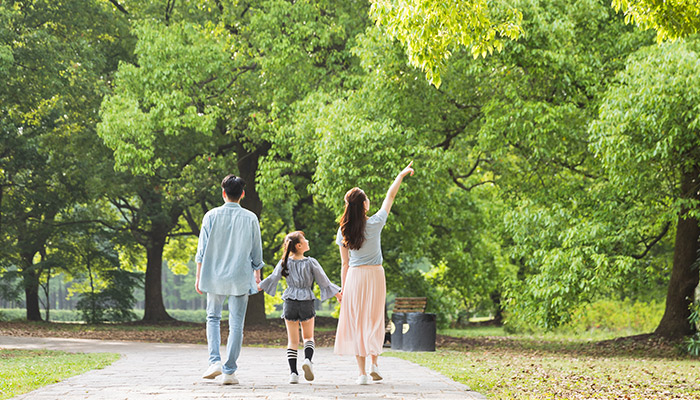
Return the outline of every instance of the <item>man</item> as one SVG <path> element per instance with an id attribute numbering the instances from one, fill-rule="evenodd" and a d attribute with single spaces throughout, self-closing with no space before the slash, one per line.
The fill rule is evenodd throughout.
<path id="1" fill-rule="evenodd" d="M 209 354 L 209 366 L 202 378 L 212 379 L 223 373 L 223 385 L 239 384 L 235 374 L 237 367 L 236 363 L 242 344 L 244 318 L 246 312 L 249 294 L 257 294 L 257 285 L 260 281 L 260 269 L 264 266 L 259 222 L 255 214 L 241 207 L 239 202 L 245 195 L 244 189 L 245 183 L 242 179 L 233 175 L 227 175 L 221 183 L 224 204 L 207 212 L 203 218 L 201 228 L 196 256 L 197 268 L 195 288 L 199 294 L 207 292 L 207 326 L 206 330 Z M 228 297 L 229 311 L 229 333 L 226 362 L 222 365 L 220 353 L 220 322 L 223 304 Z"/>

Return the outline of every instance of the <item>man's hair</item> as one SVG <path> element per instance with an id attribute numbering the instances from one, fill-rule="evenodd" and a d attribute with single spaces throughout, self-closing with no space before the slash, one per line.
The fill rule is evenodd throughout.
<path id="1" fill-rule="evenodd" d="M 229 200 L 234 201 L 238 201 L 242 194 L 245 186 L 245 182 L 243 179 L 232 174 L 225 177 L 222 181 L 221 186 L 224 190 Z"/>

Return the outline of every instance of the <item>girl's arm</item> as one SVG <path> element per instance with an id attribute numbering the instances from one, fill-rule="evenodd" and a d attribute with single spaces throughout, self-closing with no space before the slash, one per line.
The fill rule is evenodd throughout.
<path id="1" fill-rule="evenodd" d="M 321 293 L 321 301 L 324 301 L 332 297 L 337 295 L 340 291 L 340 289 L 337 285 L 333 284 L 327 276 L 325 272 L 316 259 L 309 257 L 311 262 L 313 276 L 320 289 Z"/>
<path id="2" fill-rule="evenodd" d="M 410 173 L 411 177 L 415 172 L 412 166 L 412 160 L 397 176 L 394 181 L 390 187 L 380 209 L 384 210 L 388 215 L 390 211 L 397 193 L 404 177 Z"/>
<path id="3" fill-rule="evenodd" d="M 259 288 L 264 291 L 271 296 L 275 295 L 279 281 L 281 278 L 281 269 L 282 271 L 281 261 L 279 261 L 272 274 L 270 275 L 258 284 Z"/>

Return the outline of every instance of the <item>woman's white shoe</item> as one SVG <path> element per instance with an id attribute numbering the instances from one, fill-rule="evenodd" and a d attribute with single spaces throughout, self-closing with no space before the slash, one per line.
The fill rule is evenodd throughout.
<path id="1" fill-rule="evenodd" d="M 369 379 L 367 375 L 360 375 L 356 381 L 357 384 L 362 385 L 366 385 L 370 383 Z"/>
<path id="2" fill-rule="evenodd" d="M 379 371 L 378 366 L 374 364 L 371 365 L 371 370 L 370 374 L 373 380 L 375 381 L 382 380 L 383 378 Z"/>

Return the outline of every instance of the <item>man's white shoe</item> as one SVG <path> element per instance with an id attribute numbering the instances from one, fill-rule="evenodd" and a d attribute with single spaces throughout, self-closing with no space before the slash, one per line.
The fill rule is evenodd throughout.
<path id="1" fill-rule="evenodd" d="M 365 385 L 369 384 L 370 381 L 367 375 L 360 375 L 356 381 L 357 384 L 361 385 Z"/>
<path id="2" fill-rule="evenodd" d="M 298 384 L 299 382 L 299 375 L 296 373 L 291 373 L 290 376 L 289 383 L 292 384 Z"/>
<path id="3" fill-rule="evenodd" d="M 222 384 L 224 385 L 228 385 L 239 384 L 239 382 L 235 375 L 235 373 L 233 374 L 223 374 L 223 379 Z"/>
<path id="4" fill-rule="evenodd" d="M 209 365 L 208 369 L 205 372 L 202 377 L 205 379 L 213 379 L 218 376 L 222 374 L 222 365 L 220 361 L 214 363 Z"/>
<path id="5" fill-rule="evenodd" d="M 305 359 L 302 365 L 302 369 L 304 372 L 304 378 L 308 381 L 313 381 L 314 379 L 313 366 L 312 361 L 307 358 L 308 359 Z"/>
<path id="6" fill-rule="evenodd" d="M 374 381 L 382 380 L 383 378 L 379 371 L 378 366 L 374 364 L 371 365 L 371 370 L 370 375 Z"/>

